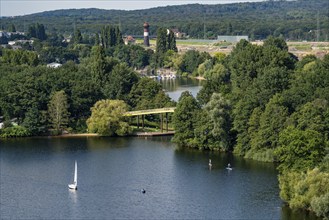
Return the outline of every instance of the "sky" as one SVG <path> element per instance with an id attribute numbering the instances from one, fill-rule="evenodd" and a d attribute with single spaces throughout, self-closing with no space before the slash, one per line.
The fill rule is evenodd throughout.
<path id="1" fill-rule="evenodd" d="M 35 13 L 40 12 L 61 9 L 88 8 L 111 9 L 131 10 L 152 8 L 155 7 L 171 5 L 194 4 L 194 3 L 205 4 L 221 4 L 243 2 L 259 2 L 265 0 L 207 0 L 203 1 L 189 0 L 145 0 L 143 1 L 135 0 L 73 0 L 69 1 L 65 0 L 0 0 L 0 16 L 13 16 L 26 15 Z"/>

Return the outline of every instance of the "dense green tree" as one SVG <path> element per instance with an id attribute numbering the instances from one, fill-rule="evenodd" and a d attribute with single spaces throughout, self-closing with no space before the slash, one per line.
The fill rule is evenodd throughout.
<path id="1" fill-rule="evenodd" d="M 93 81 L 99 86 L 102 86 L 102 83 L 104 80 L 106 69 L 106 64 L 104 48 L 101 46 L 94 46 L 92 49 L 91 55 L 92 57 L 92 61 L 91 59 Z"/>
<path id="2" fill-rule="evenodd" d="M 63 90 L 62 90 L 53 94 L 49 102 L 48 107 L 49 120 L 53 129 L 55 130 L 56 134 L 61 134 L 63 130 L 64 129 L 65 129 L 69 121 L 69 116 L 70 114 L 68 110 L 69 106 L 68 105 L 67 96 Z"/>
<path id="3" fill-rule="evenodd" d="M 159 54 L 164 54 L 167 50 L 168 49 L 167 46 L 167 30 L 164 28 L 159 28 L 157 31 L 156 48 L 156 53 Z"/>
<path id="4" fill-rule="evenodd" d="M 148 52 L 142 47 L 138 45 L 119 45 L 117 46 L 116 46 L 113 53 L 113 57 L 114 57 L 123 62 L 127 63 L 130 67 L 134 67 L 135 68 L 140 69 L 148 65 L 149 63 L 150 56 Z"/>
<path id="5" fill-rule="evenodd" d="M 20 65 L 25 64 L 29 65 L 34 66 L 38 65 L 39 61 L 38 54 L 34 52 L 30 51 L 16 50 L 12 50 L 6 49 L 3 51 L 3 55 L 2 57 L 3 62 L 8 63 L 15 65 Z"/>
<path id="6" fill-rule="evenodd" d="M 30 25 L 28 31 L 27 35 L 32 38 L 36 38 L 42 41 L 47 39 L 47 36 L 45 32 L 45 28 L 43 24 L 35 23 L 37 24 Z"/>
<path id="7" fill-rule="evenodd" d="M 284 201 L 288 202 L 290 207 L 297 210 L 302 209 L 312 210 L 319 216 L 325 217 L 329 218 L 329 202 L 328 198 L 329 194 L 329 172 L 322 172 L 317 168 L 308 170 L 307 172 L 294 171 L 290 170 L 284 173 L 279 176 L 280 194 Z"/>
<path id="8" fill-rule="evenodd" d="M 201 63 L 206 62 L 204 61 L 211 58 L 209 54 L 205 52 L 201 52 L 194 50 L 189 50 L 184 54 L 182 58 L 182 62 L 180 66 L 180 71 L 182 72 L 186 72 L 190 74 L 194 73 L 195 72 L 196 74 L 197 69 Z"/>
<path id="9" fill-rule="evenodd" d="M 176 41 L 176 39 L 173 31 L 168 29 L 167 32 L 167 50 L 171 50 L 177 52 Z M 169 30 L 169 34 L 168 32 Z"/>
<path id="10" fill-rule="evenodd" d="M 208 123 L 210 123 L 212 128 L 209 132 L 211 133 L 212 137 L 216 140 L 217 144 L 216 144 L 219 149 L 226 151 L 230 150 L 232 146 L 231 139 L 232 138 L 230 133 L 231 129 L 231 122 L 230 113 L 231 107 L 229 102 L 219 93 L 214 93 L 211 97 L 210 101 L 206 104 L 205 109 L 209 116 L 210 120 Z"/>
<path id="11" fill-rule="evenodd" d="M 100 41 L 102 45 L 105 48 L 109 48 L 118 45 L 123 44 L 123 41 L 121 32 L 118 26 L 109 26 L 107 25 L 102 28 L 100 36 Z"/>
<path id="12" fill-rule="evenodd" d="M 153 80 L 148 78 L 142 78 L 135 84 L 134 84 L 130 92 L 129 97 L 129 103 L 132 108 L 137 109 L 150 109 L 166 107 L 172 106 L 173 104 L 168 96 L 163 92 L 162 87 L 160 84 Z"/>
<path id="13" fill-rule="evenodd" d="M 327 100 L 319 99 L 317 99 L 313 100 L 315 101 L 309 102 L 304 105 L 297 111 L 292 115 L 293 124 L 299 129 L 304 130 L 308 129 L 316 131 L 324 135 L 328 135 L 329 133 L 329 109 L 328 102 Z"/>
<path id="14" fill-rule="evenodd" d="M 312 169 L 321 162 L 325 155 L 325 149 L 327 145 L 323 136 L 321 133 L 311 130 L 307 130 L 303 131 L 293 127 L 289 127 L 280 133 L 279 142 L 279 147 L 275 150 L 275 154 L 277 159 L 280 163 L 278 167 L 279 171 L 282 172 L 290 170 L 302 171 L 306 171 L 308 169 Z"/>
<path id="15" fill-rule="evenodd" d="M 188 147 L 193 147 L 194 132 L 196 128 L 197 117 L 199 116 L 199 111 L 200 113 L 201 109 L 198 103 L 194 97 L 188 91 L 184 91 L 181 95 L 178 101 L 178 103 L 175 111 L 173 115 L 173 123 L 175 130 L 175 134 L 174 141 L 183 146 Z"/>
<path id="16" fill-rule="evenodd" d="M 91 109 L 92 112 L 90 117 L 87 121 L 88 131 L 91 132 L 97 133 L 104 136 L 117 136 L 115 135 L 122 136 L 131 133 L 131 129 L 128 124 L 124 119 L 123 114 L 127 111 L 128 107 L 123 101 L 119 100 L 106 100 L 101 100 L 95 103 L 95 104 Z"/>
<path id="17" fill-rule="evenodd" d="M 135 72 L 124 63 L 121 63 L 114 66 L 102 90 L 106 98 L 113 99 L 127 100 L 127 96 L 130 92 L 133 85 L 134 84 L 138 81 L 138 78 Z"/>
<path id="18" fill-rule="evenodd" d="M 264 42 L 264 47 L 268 47 L 273 46 L 278 48 L 282 50 L 288 51 L 288 46 L 283 38 L 278 38 L 278 37 L 276 38 L 272 36 L 269 36 Z"/>
<path id="19" fill-rule="evenodd" d="M 45 131 L 47 127 L 46 122 L 46 111 L 40 111 L 35 104 L 29 109 L 27 110 L 24 120 L 22 124 L 31 134 L 32 135 L 38 135 L 44 132 L 46 132 Z"/>
<path id="20" fill-rule="evenodd" d="M 278 147 L 278 138 L 280 131 L 284 129 L 285 122 L 288 116 L 288 110 L 283 104 L 283 98 L 279 95 L 275 95 L 269 102 L 266 106 L 264 111 L 260 118 L 260 125 L 256 143 L 259 146 L 254 146 L 254 148 L 270 148 L 274 149 Z"/>
<path id="21" fill-rule="evenodd" d="M 200 104 L 204 105 L 209 101 L 212 94 L 216 92 L 219 93 L 223 94 L 224 96 L 230 93 L 231 92 L 231 88 L 230 75 L 226 67 L 222 64 L 218 63 L 213 66 L 213 68 L 208 71 L 205 75 L 206 79 L 207 79 L 203 84 L 203 86 L 197 95 L 197 98 L 200 103 Z"/>

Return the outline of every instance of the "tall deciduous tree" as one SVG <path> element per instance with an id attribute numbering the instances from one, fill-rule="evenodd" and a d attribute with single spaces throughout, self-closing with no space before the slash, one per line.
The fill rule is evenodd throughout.
<path id="1" fill-rule="evenodd" d="M 211 97 L 210 101 L 209 101 L 205 107 L 206 112 L 207 111 L 210 118 L 210 123 L 212 128 L 210 132 L 211 132 L 211 134 L 218 144 L 218 146 L 221 150 L 225 150 L 226 151 L 230 149 L 231 145 L 231 134 L 230 136 L 231 124 L 230 113 L 231 107 L 229 102 L 219 93 L 214 93 Z"/>
<path id="2" fill-rule="evenodd" d="M 48 105 L 48 111 L 51 125 L 54 130 L 55 128 L 56 133 L 61 133 L 64 128 L 66 128 L 67 125 L 69 121 L 69 116 L 70 114 L 68 110 L 69 107 L 67 97 L 64 91 L 62 90 L 53 94 L 50 101 Z"/>
<path id="3" fill-rule="evenodd" d="M 172 50 L 176 52 L 177 52 L 176 41 L 174 33 L 172 30 L 169 30 L 169 34 L 167 30 L 167 50 Z"/>
<path id="4" fill-rule="evenodd" d="M 94 46 L 92 49 L 91 55 L 92 57 L 92 64 L 91 62 L 92 68 L 92 75 L 93 79 L 96 84 L 96 85 L 101 86 L 101 85 L 104 80 L 104 76 L 106 69 L 106 64 L 104 48 L 101 46 Z"/>
<path id="5" fill-rule="evenodd" d="M 197 101 L 192 95 L 190 92 L 186 91 L 184 92 L 183 92 L 178 102 L 177 107 L 173 115 L 173 123 L 175 130 L 175 134 L 174 141 L 183 146 L 192 147 L 193 147 L 193 143 L 194 133 L 196 126 L 197 118 L 201 109 Z"/>
<path id="6" fill-rule="evenodd" d="M 95 104 L 91 109 L 92 113 L 90 117 L 87 121 L 88 131 L 91 132 L 98 133 L 99 135 L 110 136 L 116 136 L 114 135 L 122 136 L 130 133 L 131 129 L 128 124 L 124 119 L 123 114 L 127 111 L 128 107 L 122 100 L 112 100 L 106 99 L 108 100 L 101 100 L 95 103 Z"/>

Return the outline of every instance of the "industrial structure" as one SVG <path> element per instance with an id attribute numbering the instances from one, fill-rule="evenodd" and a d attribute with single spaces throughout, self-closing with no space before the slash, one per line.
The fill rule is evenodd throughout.
<path id="1" fill-rule="evenodd" d="M 150 46 L 149 39 L 149 25 L 146 21 L 143 26 L 144 28 L 144 45 L 148 47 Z"/>

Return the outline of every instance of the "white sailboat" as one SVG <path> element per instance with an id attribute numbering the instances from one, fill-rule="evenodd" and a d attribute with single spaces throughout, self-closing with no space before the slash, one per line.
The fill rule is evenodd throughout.
<path id="1" fill-rule="evenodd" d="M 74 176 L 74 180 L 73 184 L 69 184 L 68 186 L 70 189 L 77 190 L 77 161 L 75 161 L 75 169 Z"/>

